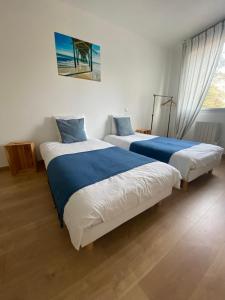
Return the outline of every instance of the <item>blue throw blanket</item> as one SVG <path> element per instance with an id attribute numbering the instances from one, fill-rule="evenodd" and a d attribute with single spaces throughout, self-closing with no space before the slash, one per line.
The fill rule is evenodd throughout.
<path id="1" fill-rule="evenodd" d="M 180 140 L 173 138 L 160 137 L 156 137 L 151 139 L 139 141 L 134 142 L 130 144 L 130 151 L 138 153 L 158 160 L 167 163 L 169 162 L 171 156 L 176 152 L 193 146 L 199 144 L 199 142 L 195 142 L 187 140 Z"/>
<path id="2" fill-rule="evenodd" d="M 63 217 L 64 208 L 71 195 L 77 191 L 87 186 L 124 172 L 136 167 L 153 162 L 154 160 L 141 155 L 139 155 L 117 147 L 110 147 L 110 148 L 71 154 L 67 154 L 59 156 L 50 161 L 47 169 L 48 179 L 60 220 L 62 221 Z"/>

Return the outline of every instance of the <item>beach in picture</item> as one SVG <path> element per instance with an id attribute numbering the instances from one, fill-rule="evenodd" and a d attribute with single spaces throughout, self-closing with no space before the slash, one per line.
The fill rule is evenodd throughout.
<path id="1" fill-rule="evenodd" d="M 55 32 L 55 41 L 58 72 L 59 75 L 85 79 L 97 81 L 101 81 L 100 56 L 100 46 L 75 38 L 59 33 Z"/>

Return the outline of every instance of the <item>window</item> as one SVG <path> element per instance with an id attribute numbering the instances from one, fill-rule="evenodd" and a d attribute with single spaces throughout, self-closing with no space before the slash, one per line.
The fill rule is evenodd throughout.
<path id="1" fill-rule="evenodd" d="M 203 103 L 202 109 L 214 109 L 225 108 L 225 43 L 224 45 L 222 53 L 222 54 L 219 61 L 218 66 L 213 79 L 207 95 Z"/>

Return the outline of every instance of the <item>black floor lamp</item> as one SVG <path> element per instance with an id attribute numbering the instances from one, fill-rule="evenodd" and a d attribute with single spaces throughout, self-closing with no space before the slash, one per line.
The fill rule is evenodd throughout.
<path id="1" fill-rule="evenodd" d="M 158 97 L 163 98 L 167 98 L 168 100 L 166 102 L 162 103 L 162 106 L 164 106 L 168 104 L 169 102 L 170 106 L 169 111 L 169 116 L 167 130 L 167 138 L 169 134 L 170 123 L 171 115 L 172 105 L 176 105 L 176 104 L 173 100 L 173 96 L 162 95 L 154 94 L 153 95 L 153 99 L 154 97 L 153 104 L 152 116 L 151 123 L 151 131 L 152 133 L 153 121 L 154 117 L 155 107 L 156 98 Z"/>

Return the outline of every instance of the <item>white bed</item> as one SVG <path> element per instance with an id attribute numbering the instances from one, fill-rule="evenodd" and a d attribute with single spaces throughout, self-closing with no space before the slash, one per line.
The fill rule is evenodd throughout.
<path id="1" fill-rule="evenodd" d="M 224 149 L 218 146 L 204 143 L 199 144 L 191 147 L 177 152 L 172 155 L 170 159 L 169 164 L 179 170 L 181 174 L 183 180 L 187 182 L 191 182 L 198 177 L 210 171 L 214 168 L 220 163 L 222 155 L 223 155 Z M 118 136 L 114 134 L 106 136 L 104 140 L 110 143 L 119 147 L 129 150 L 130 144 L 133 142 L 149 139 L 157 137 L 158 136 L 136 133 L 128 136 Z"/>
<path id="2" fill-rule="evenodd" d="M 113 229 L 152 206 L 171 194 L 173 186 L 179 188 L 180 184 L 180 173 L 174 168 L 164 163 L 155 161 L 132 169 L 91 185 L 87 186 L 76 192 L 70 197 L 65 207 L 63 218 L 69 232 L 72 243 L 77 250 L 81 247 L 86 246 Z M 44 160 L 46 168 L 53 158 L 66 154 L 83 152 L 112 147 L 112 145 L 103 141 L 90 139 L 84 142 L 65 144 L 54 142 L 43 143 L 40 147 L 41 154 Z"/>

